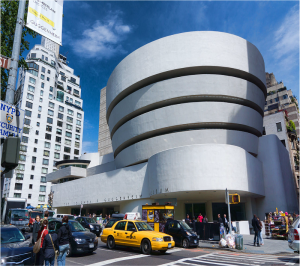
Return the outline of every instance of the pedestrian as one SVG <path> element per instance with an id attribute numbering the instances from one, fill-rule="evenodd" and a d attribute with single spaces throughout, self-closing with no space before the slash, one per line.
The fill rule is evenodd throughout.
<path id="1" fill-rule="evenodd" d="M 292 225 L 293 221 L 293 218 L 291 214 L 288 214 L 288 221 L 289 225 Z"/>
<path id="2" fill-rule="evenodd" d="M 260 245 L 264 245 L 264 242 L 262 236 L 262 231 L 263 225 L 258 216 L 257 219 L 259 223 L 259 239 Z"/>
<path id="3" fill-rule="evenodd" d="M 203 219 L 203 223 L 208 223 L 208 219 L 206 215 L 205 215 Z"/>
<path id="4" fill-rule="evenodd" d="M 35 265 L 42 266 L 44 265 L 44 256 L 42 248 L 44 239 L 45 237 L 48 233 L 47 227 L 48 225 L 48 220 L 44 220 L 38 233 L 37 242 L 41 237 L 41 244 L 40 249 L 38 253 L 36 253 L 35 261 Z"/>
<path id="5" fill-rule="evenodd" d="M 195 216 L 193 216 L 192 221 L 192 226 L 195 233 L 196 231 L 196 223 L 197 219 L 196 221 Z"/>
<path id="6" fill-rule="evenodd" d="M 56 224 L 52 223 L 48 226 L 49 229 L 49 233 L 45 236 L 42 248 L 43 250 L 44 258 L 45 262 L 45 266 L 54 266 L 55 260 L 55 251 L 59 249 L 58 244 L 58 237 L 54 230 L 55 230 L 55 225 Z"/>
<path id="7" fill-rule="evenodd" d="M 190 222 L 189 214 L 187 214 L 187 216 L 185 220 L 186 224 L 190 225 L 191 221 Z"/>
<path id="8" fill-rule="evenodd" d="M 202 223 L 203 221 L 203 217 L 201 213 L 200 213 L 198 217 L 199 218 L 199 222 Z"/>
<path id="9" fill-rule="evenodd" d="M 254 214 L 252 221 L 252 223 L 253 229 L 255 233 L 254 238 L 254 247 L 256 242 L 258 247 L 259 247 L 259 231 L 260 227 L 259 223 L 257 219 L 257 216 Z"/>
<path id="10" fill-rule="evenodd" d="M 33 246 L 37 240 L 38 235 L 38 231 L 40 230 L 41 225 L 40 221 L 40 217 L 38 214 L 35 219 L 35 222 L 33 224 L 32 242 Z"/>
<path id="11" fill-rule="evenodd" d="M 48 220 L 49 212 L 47 211 L 44 212 L 44 217 L 41 222 L 42 225 L 44 220 Z"/>
<path id="12" fill-rule="evenodd" d="M 57 265 L 60 266 L 65 266 L 65 261 L 69 247 L 70 241 L 72 237 L 71 231 L 69 227 L 68 220 L 68 216 L 64 216 L 62 220 L 62 225 L 59 229 L 57 237 L 58 237 L 59 253 L 57 260 Z"/>
<path id="13" fill-rule="evenodd" d="M 228 234 L 229 230 L 228 220 L 227 219 L 226 214 L 224 214 L 223 217 L 223 224 L 226 230 L 226 234 Z"/>
<path id="14" fill-rule="evenodd" d="M 220 214 L 218 214 L 218 222 L 223 225 L 223 219 L 222 219 Z"/>

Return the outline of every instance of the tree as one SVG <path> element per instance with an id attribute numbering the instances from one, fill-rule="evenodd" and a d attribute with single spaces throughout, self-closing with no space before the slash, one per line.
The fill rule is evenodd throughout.
<path id="1" fill-rule="evenodd" d="M 20 2 L 16 0 L 4 1 L 6 0 L 1 0 L 1 50 L 0 54 L 10 58 L 12 55 L 13 43 L 16 23 L 19 3 Z M 24 58 L 23 59 L 22 54 L 24 51 L 29 49 L 29 42 L 25 40 L 26 35 L 31 35 L 34 39 L 38 34 L 32 30 L 31 30 L 24 26 L 23 29 L 21 41 L 20 54 L 19 62 L 18 66 L 21 67 L 28 68 Z M 9 71 L 1 67 L 1 100 L 5 100 L 8 79 L 9 75 Z M 24 22 L 26 22 L 27 16 L 28 5 L 28 1 L 26 1 L 26 4 L 24 18 Z"/>

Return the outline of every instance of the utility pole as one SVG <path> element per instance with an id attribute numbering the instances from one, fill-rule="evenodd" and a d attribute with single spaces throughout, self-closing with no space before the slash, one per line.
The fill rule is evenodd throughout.
<path id="1" fill-rule="evenodd" d="M 5 102 L 6 102 L 13 105 L 14 103 L 15 86 L 17 77 L 18 64 L 19 60 L 20 52 L 21 40 L 24 21 L 24 16 L 26 1 L 24 0 L 19 0 L 19 5 L 17 19 L 14 38 L 12 54 L 11 59 L 11 64 L 9 73 L 8 84 L 6 94 Z"/>
<path id="2" fill-rule="evenodd" d="M 228 207 L 228 215 L 229 227 L 229 231 L 230 235 L 232 234 L 231 221 L 230 205 L 229 197 L 229 193 L 226 187 L 226 196 Z"/>

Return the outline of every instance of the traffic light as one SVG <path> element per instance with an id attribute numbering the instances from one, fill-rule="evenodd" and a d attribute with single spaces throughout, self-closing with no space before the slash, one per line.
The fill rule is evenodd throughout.
<path id="1" fill-rule="evenodd" d="M 232 194 L 232 200 L 231 204 L 236 204 L 240 203 L 240 195 L 238 194 Z"/>
<path id="2" fill-rule="evenodd" d="M 7 172 L 14 169 L 18 166 L 19 157 L 20 143 L 20 139 L 19 137 L 15 137 L 9 136 L 4 140 L 2 153 L 1 166 L 5 168 L 5 172 Z"/>

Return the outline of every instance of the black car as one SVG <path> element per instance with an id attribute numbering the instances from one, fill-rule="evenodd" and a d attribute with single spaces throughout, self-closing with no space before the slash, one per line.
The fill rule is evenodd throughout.
<path id="1" fill-rule="evenodd" d="M 164 233 L 168 234 L 172 236 L 175 242 L 175 245 L 180 246 L 186 248 L 194 246 L 198 246 L 199 240 L 199 236 L 183 221 L 168 219 L 165 225 L 164 232 Z"/>
<path id="2" fill-rule="evenodd" d="M 88 217 L 77 217 L 75 220 L 79 222 L 84 228 L 88 228 L 88 229 L 99 237 L 101 233 L 101 228 L 100 224 L 97 224 L 94 218 Z"/>
<path id="3" fill-rule="evenodd" d="M 107 222 L 105 226 L 105 228 L 111 228 L 116 222 L 124 219 L 125 215 L 126 214 L 112 214 L 112 216 Z"/>
<path id="4" fill-rule="evenodd" d="M 69 220 L 68 223 L 72 233 L 72 238 L 70 242 L 70 247 L 69 256 L 76 253 L 93 253 L 98 247 L 98 239 L 95 234 L 90 232 L 83 227 L 80 223 L 74 220 Z M 62 222 L 61 219 L 50 219 L 48 224 L 54 223 L 55 225 L 55 232 L 58 233 L 58 229 L 62 226 Z"/>
<path id="5" fill-rule="evenodd" d="M 20 230 L 17 227 L 9 225 L 1 225 L 1 266 L 24 265 L 33 265 L 34 262 L 33 257 L 33 250 L 31 242 L 27 240 L 31 237 L 28 235 L 24 236 Z"/>

